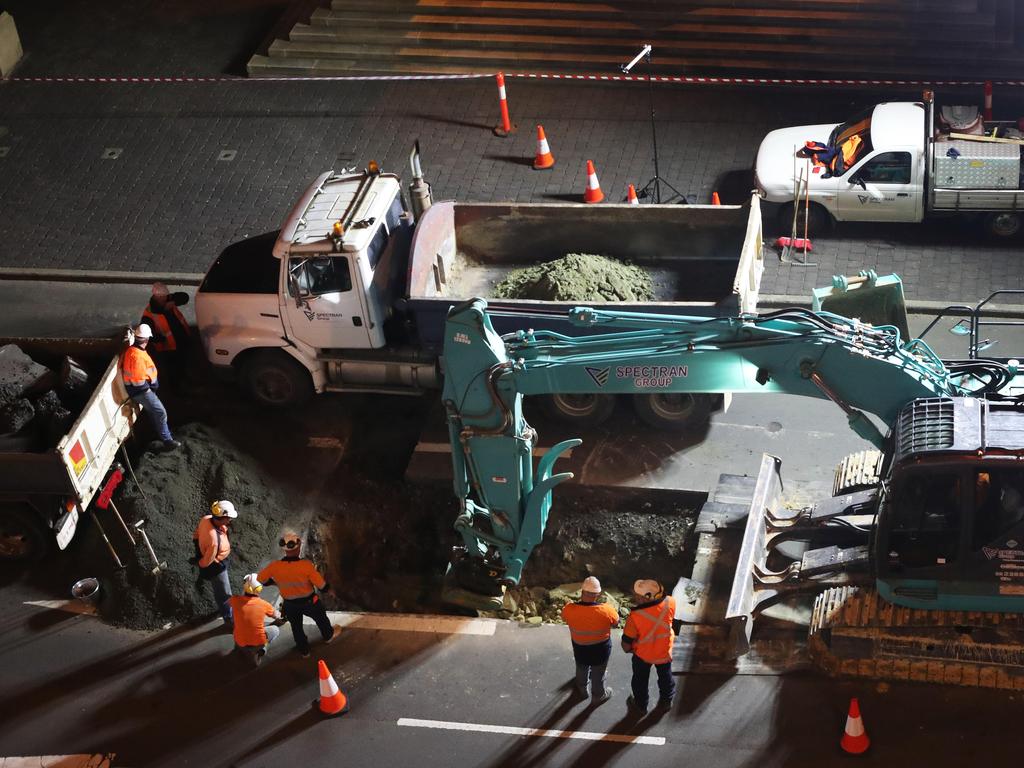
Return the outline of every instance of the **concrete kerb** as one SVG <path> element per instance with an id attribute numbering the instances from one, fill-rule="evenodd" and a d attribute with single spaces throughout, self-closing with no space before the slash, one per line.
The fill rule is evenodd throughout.
<path id="1" fill-rule="evenodd" d="M 33 268 L 0 268 L 0 280 L 41 281 L 116 284 L 147 284 L 159 281 L 169 285 L 199 285 L 204 277 L 204 273 L 143 272 Z"/>

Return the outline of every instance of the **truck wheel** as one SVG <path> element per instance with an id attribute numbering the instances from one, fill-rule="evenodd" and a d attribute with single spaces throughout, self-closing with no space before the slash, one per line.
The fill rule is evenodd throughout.
<path id="1" fill-rule="evenodd" d="M 312 385 L 308 372 L 286 354 L 278 352 L 267 352 L 257 354 L 243 362 L 240 373 L 244 385 L 253 399 L 263 405 L 273 407 L 282 407 L 298 405 L 308 400 L 312 393 Z"/>
<path id="2" fill-rule="evenodd" d="M 552 417 L 569 424 L 584 426 L 596 426 L 605 422 L 613 413 L 616 403 L 615 397 L 611 395 L 589 394 L 554 394 L 546 397 L 545 409 Z"/>
<path id="3" fill-rule="evenodd" d="M 985 228 L 987 233 L 994 238 L 1001 239 L 1010 238 L 1015 236 L 1020 232 L 1022 223 L 1020 214 L 1010 211 L 998 212 L 988 214 L 985 220 Z"/>
<path id="4" fill-rule="evenodd" d="M 633 396 L 634 410 L 643 421 L 659 430 L 680 432 L 701 427 L 709 420 L 715 396 L 705 394 L 670 393 L 667 392 Z"/>
<path id="5" fill-rule="evenodd" d="M 24 505 L 15 505 L 9 504 L 0 506 L 0 562 L 15 563 L 27 563 L 41 559 L 50 548 L 51 537 L 38 515 L 30 508 Z"/>
<path id="6" fill-rule="evenodd" d="M 834 221 L 828 211 L 818 204 L 811 203 L 809 209 L 808 237 L 826 234 L 833 228 Z M 794 204 L 790 202 L 782 206 L 778 215 L 778 226 L 782 234 L 786 236 L 790 235 L 793 219 Z M 800 205 L 797 214 L 796 236 L 801 239 L 804 234 L 804 226 L 805 210 L 804 206 Z"/>
<path id="7" fill-rule="evenodd" d="M 850 454 L 840 461 L 835 470 L 833 492 L 834 497 L 876 487 L 880 481 L 883 455 L 880 451 L 870 449 Z"/>

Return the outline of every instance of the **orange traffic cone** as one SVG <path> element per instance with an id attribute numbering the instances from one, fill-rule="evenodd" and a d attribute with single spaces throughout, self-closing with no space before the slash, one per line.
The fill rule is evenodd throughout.
<path id="1" fill-rule="evenodd" d="M 586 166 L 587 176 L 587 185 L 583 197 L 585 203 L 599 203 L 604 199 L 604 195 L 600 187 L 593 162 L 589 159 Z"/>
<path id="2" fill-rule="evenodd" d="M 628 187 L 627 202 L 632 205 L 639 205 L 639 202 L 634 185 L 629 183 Z"/>
<path id="3" fill-rule="evenodd" d="M 534 169 L 545 169 L 553 167 L 555 160 L 550 150 L 542 124 L 537 124 L 537 146 L 535 159 L 533 165 Z"/>
<path id="4" fill-rule="evenodd" d="M 850 754 L 860 754 L 866 751 L 870 745 L 870 741 L 865 731 L 860 713 L 858 699 L 854 697 L 850 703 L 848 716 L 845 727 L 845 731 L 840 743 L 841 749 Z"/>
<path id="5" fill-rule="evenodd" d="M 348 711 L 348 701 L 346 696 L 342 693 L 322 658 L 318 663 L 320 697 L 319 698 L 319 710 L 327 716 L 342 714 Z"/>
<path id="6" fill-rule="evenodd" d="M 712 192 L 711 205 L 721 205 L 720 197 L 717 191 Z"/>

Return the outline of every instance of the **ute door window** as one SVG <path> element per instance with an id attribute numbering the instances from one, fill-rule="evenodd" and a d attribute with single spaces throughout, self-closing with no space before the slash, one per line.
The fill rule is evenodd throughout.
<path id="1" fill-rule="evenodd" d="M 908 473 L 896 489 L 892 501 L 892 522 L 889 533 L 889 565 L 900 565 L 907 569 L 942 567 L 956 561 L 959 546 L 961 525 L 961 484 L 959 474 L 953 471 L 922 471 Z"/>
<path id="2" fill-rule="evenodd" d="M 292 296 L 319 296 L 326 294 L 346 292 L 352 290 L 352 281 L 347 257 L 313 256 L 302 258 L 291 258 L 289 267 L 291 276 L 289 283 L 289 291 Z"/>
<path id="3" fill-rule="evenodd" d="M 870 183 L 899 184 L 909 184 L 911 180 L 911 156 L 909 152 L 885 152 L 876 156 L 866 163 L 858 172 L 859 177 L 865 182 Z"/>

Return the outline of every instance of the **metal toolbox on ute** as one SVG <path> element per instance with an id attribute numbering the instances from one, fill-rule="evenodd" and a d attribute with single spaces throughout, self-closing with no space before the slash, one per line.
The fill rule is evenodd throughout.
<path id="1" fill-rule="evenodd" d="M 1013 189 L 1019 186 L 1021 145 L 958 140 L 935 142 L 935 186 L 945 188 L 986 189 Z M 950 149 L 954 149 L 956 153 L 950 153 Z"/>

